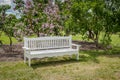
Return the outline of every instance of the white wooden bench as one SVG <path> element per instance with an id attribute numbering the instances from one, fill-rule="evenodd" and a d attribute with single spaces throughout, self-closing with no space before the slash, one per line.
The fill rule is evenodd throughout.
<path id="1" fill-rule="evenodd" d="M 46 37 L 30 38 L 24 38 L 24 48 L 23 46 L 24 52 L 24 62 L 26 62 L 26 58 L 28 58 L 28 63 L 30 67 L 31 65 L 31 59 L 34 58 L 38 58 L 49 57 L 58 56 L 69 55 L 76 54 L 77 58 L 76 56 L 77 60 L 79 60 L 79 46 L 81 45 L 73 44 L 72 43 L 72 37 L 70 36 L 60 37 L 54 36 L 56 37 Z M 77 47 L 74 49 L 71 47 L 73 46 Z"/>

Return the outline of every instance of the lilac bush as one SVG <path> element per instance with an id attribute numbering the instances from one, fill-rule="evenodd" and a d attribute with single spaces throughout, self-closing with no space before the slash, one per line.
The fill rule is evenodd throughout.
<path id="1" fill-rule="evenodd" d="M 41 33 L 47 35 L 58 35 L 60 34 L 60 30 L 62 30 L 62 28 L 59 23 L 60 19 L 59 11 L 59 7 L 56 5 L 51 5 L 50 1 L 46 2 L 42 0 L 26 0 L 24 1 L 20 0 L 16 0 L 13 2 L 17 4 L 16 5 L 15 9 L 20 11 L 23 15 L 22 16 L 24 23 L 25 28 L 23 32 L 24 32 L 25 36 L 26 35 L 36 34 L 37 36 L 41 36 Z"/>

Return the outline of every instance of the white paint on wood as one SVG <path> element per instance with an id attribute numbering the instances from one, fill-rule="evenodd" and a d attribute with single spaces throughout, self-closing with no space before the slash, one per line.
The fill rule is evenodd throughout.
<path id="1" fill-rule="evenodd" d="M 24 62 L 26 62 L 26 56 L 29 60 L 29 67 L 31 64 L 31 59 L 34 58 L 38 58 L 49 57 L 56 56 L 69 55 L 76 54 L 77 56 L 77 61 L 79 58 L 79 45 L 73 44 L 72 43 L 72 36 L 67 36 L 59 37 L 55 36 L 53 37 L 46 37 L 30 38 L 24 38 L 24 48 L 23 46 L 24 52 L 24 60 L 25 58 Z M 76 46 L 76 49 L 74 49 L 73 50 L 72 45 Z"/>

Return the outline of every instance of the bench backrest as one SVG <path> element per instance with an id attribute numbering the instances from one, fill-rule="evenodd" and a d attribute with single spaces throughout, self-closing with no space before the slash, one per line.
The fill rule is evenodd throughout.
<path id="1" fill-rule="evenodd" d="M 66 37 L 68 36 L 63 37 L 65 36 L 59 37 L 55 36 L 55 37 L 50 36 L 52 37 L 45 37 L 31 38 L 24 38 L 24 47 L 26 47 L 32 49 L 48 49 L 61 48 L 71 48 L 72 44 L 71 46 L 72 42 L 71 36 Z"/>

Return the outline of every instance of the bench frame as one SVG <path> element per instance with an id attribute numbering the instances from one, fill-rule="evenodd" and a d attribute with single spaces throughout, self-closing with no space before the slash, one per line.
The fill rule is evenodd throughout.
<path id="1" fill-rule="evenodd" d="M 79 49 L 80 45 L 74 44 L 72 44 L 72 36 L 67 36 L 63 37 L 65 36 L 59 37 L 56 36 L 52 37 L 45 37 L 31 38 L 24 38 L 24 48 L 23 46 L 24 52 L 24 62 L 25 64 L 28 57 L 28 65 L 31 66 L 31 59 L 33 58 L 37 58 L 52 57 L 56 56 L 71 55 L 76 54 L 76 59 L 79 60 Z M 75 47 L 74 51 L 70 52 L 67 51 L 58 53 L 55 53 L 51 54 L 53 53 L 47 54 L 47 56 L 40 54 L 35 54 L 37 55 L 30 54 L 32 50 L 33 51 L 39 51 L 40 53 L 40 50 L 45 51 L 49 49 L 50 51 L 51 49 L 51 48 L 45 47 L 45 49 L 40 47 L 41 48 L 37 48 L 37 49 L 33 47 L 36 46 L 34 43 L 35 41 L 38 45 L 39 42 L 36 42 L 36 40 L 43 40 L 43 41 L 47 39 L 49 41 L 48 39 L 52 39 L 55 40 L 53 39 L 59 40 L 63 40 L 61 39 L 68 40 L 69 41 L 67 45 L 68 45 L 68 49 L 73 49 L 72 46 L 76 46 Z M 59 49 L 59 47 L 56 47 L 52 48 L 53 50 L 61 49 L 61 45 Z M 35 45 L 32 47 L 30 47 L 31 45 Z M 33 41 L 34 39 L 34 42 L 29 42 L 32 41 Z M 41 43 L 43 43 L 45 45 L 42 41 Z M 57 48 L 57 49 L 53 49 L 55 48 Z M 57 42 L 59 43 L 58 40 Z M 65 44 L 64 42 L 63 44 Z"/>

